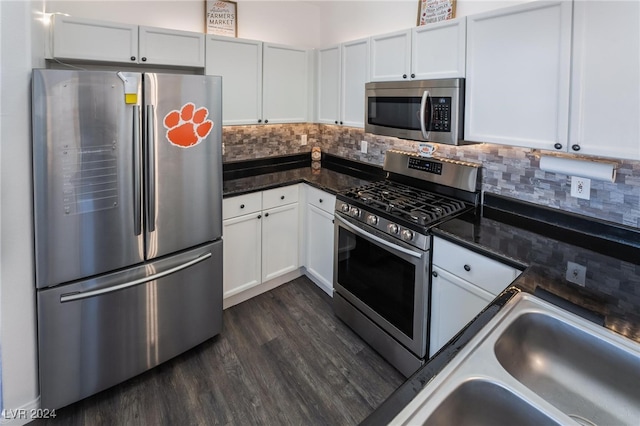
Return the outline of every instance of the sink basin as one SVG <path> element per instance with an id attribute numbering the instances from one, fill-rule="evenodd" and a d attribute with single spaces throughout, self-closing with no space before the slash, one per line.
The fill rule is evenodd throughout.
<path id="1" fill-rule="evenodd" d="M 498 338 L 495 345 L 496 358 L 505 369 L 520 382 L 580 423 L 601 425 L 636 424 L 640 421 L 640 358 L 637 353 L 633 353 L 599 336 L 577 327 L 560 318 L 543 313 L 533 312 L 518 316 Z"/>
<path id="2" fill-rule="evenodd" d="M 550 424 L 591 426 L 628 425 L 638 426 L 640 422 L 640 344 L 529 294 L 519 293 L 513 297 L 417 395 L 392 421 L 391 425 L 503 425 L 546 425 Z"/>
<path id="3" fill-rule="evenodd" d="M 443 402 L 439 404 L 423 424 L 427 425 L 486 426 L 505 425 L 534 426 L 559 424 L 524 400 L 505 388 L 495 383 L 480 379 L 471 379 L 463 383 L 450 393 Z"/>

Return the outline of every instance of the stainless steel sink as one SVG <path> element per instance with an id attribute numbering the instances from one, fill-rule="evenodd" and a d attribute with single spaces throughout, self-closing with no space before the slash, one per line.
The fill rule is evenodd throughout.
<path id="1" fill-rule="evenodd" d="M 562 319 L 545 313 L 532 312 L 523 314 L 513 321 L 496 341 L 495 352 L 498 361 L 513 377 L 550 403 L 580 422 L 601 425 L 640 424 L 640 358 L 637 353 L 628 350 L 603 337 L 577 327 Z"/>
<path id="2" fill-rule="evenodd" d="M 522 293 L 515 296 L 405 408 L 391 423 L 396 424 L 459 425 L 546 424 L 613 425 L 640 425 L 640 345 L 613 332 L 557 307 L 529 294 Z"/>

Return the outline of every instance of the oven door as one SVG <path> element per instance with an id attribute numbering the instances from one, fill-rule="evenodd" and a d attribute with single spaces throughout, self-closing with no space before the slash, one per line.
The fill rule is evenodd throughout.
<path id="1" fill-rule="evenodd" d="M 428 251 L 422 251 L 393 239 L 374 229 L 362 224 L 356 224 L 336 212 L 335 222 L 334 278 L 335 291 L 396 340 L 420 358 L 424 357 L 426 353 L 428 302 L 428 281 L 427 277 L 429 264 Z"/>

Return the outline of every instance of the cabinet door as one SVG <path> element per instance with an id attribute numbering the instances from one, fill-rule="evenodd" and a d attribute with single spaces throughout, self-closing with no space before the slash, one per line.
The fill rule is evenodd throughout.
<path id="1" fill-rule="evenodd" d="M 263 117 L 265 123 L 283 123 L 306 122 L 308 117 L 308 93 L 309 89 L 308 64 L 308 51 L 304 49 L 265 43 L 263 49 L 264 53 L 263 84 Z"/>
<path id="2" fill-rule="evenodd" d="M 60 15 L 52 15 L 51 50 L 50 57 L 61 59 L 71 59 L 126 63 L 138 63 L 138 25 L 133 25 L 76 18 Z"/>
<path id="3" fill-rule="evenodd" d="M 568 151 L 601 156 L 640 160 L 640 94 L 638 88 L 640 84 L 640 3 L 636 1 L 580 1 L 575 3 L 570 134 Z"/>
<path id="4" fill-rule="evenodd" d="M 412 74 L 417 79 L 460 78 L 465 77 L 466 31 L 466 17 L 454 19 L 440 22 L 414 28 L 412 32 Z"/>
<path id="5" fill-rule="evenodd" d="M 299 265 L 298 256 L 298 243 L 299 233 L 298 226 L 299 222 L 298 213 L 298 204 L 294 203 L 264 211 L 262 222 L 262 282 L 266 281 L 297 269 Z"/>
<path id="6" fill-rule="evenodd" d="M 369 39 L 363 39 L 345 43 L 342 45 L 341 72 L 342 79 L 341 102 L 341 111 L 342 123 L 346 126 L 364 128 L 364 115 L 365 83 L 369 81 L 370 65 L 369 56 L 370 48 Z"/>
<path id="7" fill-rule="evenodd" d="M 307 272 L 312 275 L 317 285 L 329 295 L 333 297 L 333 265 L 334 233 L 333 214 L 328 213 L 309 203 L 307 211 L 307 229 L 306 236 Z"/>
<path id="8" fill-rule="evenodd" d="M 214 36 L 206 36 L 206 61 L 205 74 L 210 75 L 219 75 L 223 77 L 223 125 L 256 124 L 262 122 L 262 42 L 251 40 Z"/>
<path id="9" fill-rule="evenodd" d="M 318 123 L 339 124 L 340 113 L 339 109 L 340 89 L 340 83 L 341 79 L 340 72 L 341 66 L 340 61 L 341 57 L 340 52 L 340 45 L 330 47 L 318 50 L 317 63 L 318 80 L 317 95 Z"/>
<path id="10" fill-rule="evenodd" d="M 494 299 L 493 295 L 454 275 L 434 265 L 432 269 L 431 308 L 430 345 L 429 356 L 433 355 Z"/>
<path id="11" fill-rule="evenodd" d="M 397 81 L 410 79 L 411 57 L 411 30 L 407 30 L 388 34 L 370 37 L 371 61 L 371 81 Z"/>
<path id="12" fill-rule="evenodd" d="M 556 144 L 566 148 L 568 135 L 569 92 L 572 5 L 569 1 L 537 1 L 467 17 L 467 58 L 465 118 L 465 140 L 487 142 L 552 150 Z"/>
<path id="13" fill-rule="evenodd" d="M 168 65 L 190 67 L 204 67 L 205 61 L 204 34 L 185 31 L 171 30 L 162 28 L 148 27 L 141 26 L 139 29 L 139 61 L 142 63 L 158 65 Z"/>
<path id="14" fill-rule="evenodd" d="M 223 220 L 223 288 L 225 299 L 261 283 L 261 225 L 262 221 L 260 212 Z"/>

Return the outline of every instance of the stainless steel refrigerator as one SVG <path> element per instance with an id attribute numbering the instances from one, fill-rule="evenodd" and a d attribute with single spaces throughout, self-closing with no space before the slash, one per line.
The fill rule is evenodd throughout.
<path id="1" fill-rule="evenodd" d="M 34 207 L 40 391 L 42 408 L 59 408 L 121 382 L 163 362 L 220 333 L 222 323 L 222 250 L 221 77 L 98 71 L 34 70 L 32 88 Z"/>

